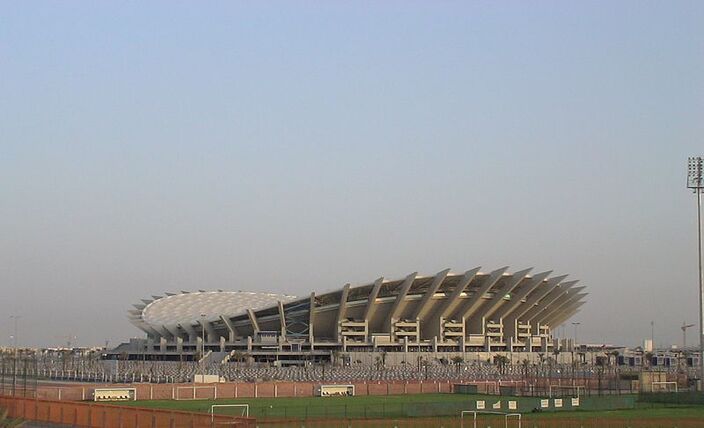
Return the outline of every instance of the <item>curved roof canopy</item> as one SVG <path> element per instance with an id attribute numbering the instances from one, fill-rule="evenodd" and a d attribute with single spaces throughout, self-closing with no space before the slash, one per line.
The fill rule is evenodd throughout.
<path id="1" fill-rule="evenodd" d="M 280 301 L 284 303 L 294 300 L 294 296 L 266 293 L 238 291 L 200 291 L 171 295 L 159 298 L 148 303 L 141 311 L 141 320 L 151 326 L 175 326 L 179 324 L 199 322 L 205 314 L 205 320 L 210 322 L 218 320 L 220 316 L 232 317 L 245 314 L 247 309 L 258 310 L 274 305 Z"/>

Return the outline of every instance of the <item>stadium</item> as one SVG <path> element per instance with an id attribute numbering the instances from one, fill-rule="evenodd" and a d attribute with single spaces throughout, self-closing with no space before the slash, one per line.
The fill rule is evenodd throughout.
<path id="1" fill-rule="evenodd" d="M 146 334 L 145 339 L 134 339 L 115 348 L 107 354 L 107 358 L 176 360 L 206 358 L 212 361 L 228 361 L 233 355 L 244 355 L 256 362 L 274 362 L 278 365 L 300 365 L 305 363 L 330 361 L 342 355 L 357 362 L 372 362 L 370 355 L 383 355 L 384 359 L 409 353 L 486 353 L 499 352 L 522 353 L 548 353 L 555 347 L 551 331 L 575 314 L 584 303 L 584 286 L 576 286 L 577 280 L 566 281 L 567 275 L 551 276 L 551 271 L 530 275 L 531 268 L 509 274 L 507 266 L 487 273 L 475 268 L 462 273 L 453 273 L 448 269 L 431 276 L 422 276 L 414 272 L 404 278 L 391 280 L 380 278 L 371 283 L 354 286 L 348 284 L 334 291 L 300 297 L 278 294 L 223 290 L 171 293 L 142 300 L 129 311 L 129 320 Z"/>

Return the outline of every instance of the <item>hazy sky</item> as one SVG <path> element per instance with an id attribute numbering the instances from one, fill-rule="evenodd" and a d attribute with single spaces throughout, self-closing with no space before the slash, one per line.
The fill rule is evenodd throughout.
<path id="1" fill-rule="evenodd" d="M 115 344 L 141 334 L 125 317 L 133 302 L 168 290 L 225 289 L 280 292 L 301 295 L 413 272 L 430 275 L 449 267 L 458 273 L 480 265 L 486 272 L 502 266 L 567 273 L 588 287 L 588 303 L 577 316 L 580 339 L 634 345 L 650 335 L 650 321 L 654 319 L 656 343 L 681 343 L 681 323 L 697 322 L 696 225 L 695 198 L 685 189 L 686 157 L 704 154 L 704 2 L 564 2 L 66 2 L 0 2 L 0 344 L 7 344 L 12 333 L 11 313 L 20 315 L 20 344 L 62 344 L 72 335 L 80 345 Z"/>

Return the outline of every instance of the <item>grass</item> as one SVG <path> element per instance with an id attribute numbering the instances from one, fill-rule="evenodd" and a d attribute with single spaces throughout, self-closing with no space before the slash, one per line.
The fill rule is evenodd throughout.
<path id="1" fill-rule="evenodd" d="M 428 405 L 437 405 L 455 408 L 465 408 L 469 398 L 465 395 L 451 394 L 419 394 L 417 395 L 335 397 L 258 398 L 225 399 L 219 400 L 165 400 L 125 402 L 124 404 L 135 406 L 144 407 L 203 412 L 209 412 L 212 404 L 250 404 L 250 416 L 269 418 L 336 418 L 340 417 L 365 418 L 403 417 L 408 415 L 404 412 L 412 407 L 421 408 Z"/>
<path id="2" fill-rule="evenodd" d="M 396 418 L 421 417 L 458 416 L 461 410 L 469 410 L 475 400 L 485 400 L 488 407 L 499 399 L 504 402 L 502 411 L 507 412 L 505 401 L 516 400 L 521 413 L 528 419 L 557 418 L 604 418 L 657 419 L 704 418 L 704 405 L 670 405 L 635 403 L 635 396 L 605 397 L 583 397 L 582 404 L 593 409 L 603 408 L 611 400 L 621 399 L 621 405 L 630 405 L 631 409 L 611 410 L 573 410 L 568 407 L 563 410 L 531 413 L 531 409 L 537 406 L 537 398 L 529 397 L 502 397 L 482 395 L 447 394 L 417 394 L 409 395 L 338 397 L 252 398 L 212 400 L 162 400 L 129 402 L 120 404 L 133 406 L 209 413 L 211 404 L 249 404 L 251 416 L 263 419 L 367 418 Z M 221 408 L 216 413 L 240 414 L 241 409 L 235 408 L 231 409 Z"/>

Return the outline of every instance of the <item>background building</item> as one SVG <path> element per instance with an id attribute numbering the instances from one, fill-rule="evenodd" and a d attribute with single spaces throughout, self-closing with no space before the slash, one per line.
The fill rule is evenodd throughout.
<path id="1" fill-rule="evenodd" d="M 389 280 L 380 278 L 371 283 L 357 286 L 346 285 L 335 291 L 301 297 L 238 291 L 207 291 L 172 293 L 141 301 L 129 314 L 131 322 L 146 333 L 146 339 L 123 344 L 108 354 L 113 357 L 126 354 L 128 358 L 149 358 L 172 359 L 198 357 L 202 351 L 209 359 L 226 359 L 233 352 L 245 352 L 256 361 L 277 361 L 282 364 L 299 364 L 305 361 L 326 361 L 339 354 L 383 352 L 387 355 L 412 352 L 477 352 L 546 353 L 553 349 L 551 330 L 573 316 L 585 302 L 584 286 L 576 286 L 577 280 L 566 281 L 567 275 L 553 276 L 547 271 L 530 276 L 531 269 L 511 273 L 505 267 L 485 273 L 478 268 L 455 274 L 448 269 L 431 276 L 423 276 L 413 273 L 401 279 Z"/>

